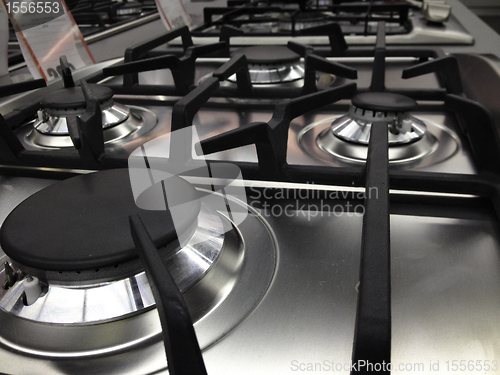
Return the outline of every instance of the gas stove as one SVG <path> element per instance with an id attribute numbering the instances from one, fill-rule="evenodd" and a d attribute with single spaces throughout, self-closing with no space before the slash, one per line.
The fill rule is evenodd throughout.
<path id="1" fill-rule="evenodd" d="M 443 1 L 299 1 L 284 2 L 280 1 L 243 1 L 238 0 L 228 2 L 229 7 L 206 7 L 203 13 L 203 24 L 192 31 L 197 43 L 211 42 L 222 33 L 222 26 L 234 26 L 243 30 L 236 42 L 243 44 L 286 44 L 291 37 L 302 43 L 318 45 L 325 44 L 325 38 L 310 32 L 315 28 L 331 22 L 337 23 L 341 28 L 349 44 L 374 44 L 378 22 L 386 22 L 387 43 L 395 44 L 472 44 L 474 39 L 453 16 L 452 7 Z"/>
<path id="2" fill-rule="evenodd" d="M 500 298 L 498 203 L 498 109 L 492 101 L 500 75 L 494 59 L 475 55 L 450 55 L 435 47 L 386 46 L 385 22 L 378 22 L 375 46 L 349 46 L 338 23 L 318 25 L 329 44 L 311 47 L 291 38 L 287 45 L 240 47 L 233 25 L 224 27 L 219 41 L 200 45 L 187 28 L 177 29 L 126 50 L 124 58 L 77 79 L 62 56 L 62 82 L 5 102 L 1 126 L 2 210 L 0 292 L 0 371 L 8 373 L 81 373 L 264 374 L 378 372 L 400 374 L 413 371 L 447 373 L 465 363 L 475 372 L 497 373 L 500 353 L 498 311 Z M 36 90 L 45 83 L 38 81 L 8 87 L 8 93 Z M 165 54 L 156 47 L 178 40 Z M 475 86 L 471 79 L 482 81 L 483 87 Z"/>

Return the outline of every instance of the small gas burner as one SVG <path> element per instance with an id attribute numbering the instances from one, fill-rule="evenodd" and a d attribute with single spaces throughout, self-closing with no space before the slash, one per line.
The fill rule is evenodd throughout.
<path id="1" fill-rule="evenodd" d="M 273 84 L 288 84 L 300 80 L 304 78 L 304 66 L 300 59 L 299 55 L 284 46 L 257 46 L 239 49 L 232 56 L 244 54 L 248 63 L 251 82 L 256 85 Z M 231 82 L 236 83 L 236 74 L 227 79 Z"/>
<path id="2" fill-rule="evenodd" d="M 29 148 L 61 148 L 74 147 L 68 129 L 67 116 L 80 116 L 85 112 L 86 102 L 81 87 L 68 87 L 53 92 L 45 96 L 41 102 L 42 109 L 38 111 L 38 118 L 33 122 L 21 128 L 18 132 L 18 136 Z M 111 142 L 119 140 L 133 134 L 146 125 L 145 129 L 149 129 L 156 124 L 156 116 L 151 111 L 139 107 L 122 105 L 113 101 L 113 91 L 105 86 L 94 84 L 88 85 L 97 98 L 101 107 L 102 115 L 102 126 L 104 130 L 104 142 Z"/>
<path id="3" fill-rule="evenodd" d="M 410 98 L 396 94 L 383 92 L 383 93 L 370 92 L 357 95 L 352 99 L 352 104 L 348 114 L 337 119 L 332 125 L 332 131 L 334 135 L 341 139 L 359 144 L 363 144 L 367 145 L 369 141 L 372 124 L 376 122 L 384 122 L 389 124 L 389 145 L 395 145 L 411 143 L 421 139 L 425 135 L 426 127 L 424 123 L 409 114 L 409 111 L 414 110 L 417 106 L 417 102 Z"/>
<path id="4" fill-rule="evenodd" d="M 286 18 L 279 21 L 279 30 L 283 32 L 291 32 L 295 27 L 295 31 L 297 31 L 323 25 L 329 22 L 327 13 L 322 12 L 313 11 L 315 12 L 301 12 L 295 15 L 291 15 Z"/>
<path id="5" fill-rule="evenodd" d="M 457 150 L 458 144 L 456 134 L 446 127 L 428 120 L 423 121 L 409 113 L 417 108 L 417 101 L 402 95 L 385 92 L 368 92 L 354 96 L 348 114 L 338 117 L 325 119 L 307 126 L 298 133 L 298 141 L 302 148 L 315 157 L 321 160 L 336 164 L 344 164 L 365 162 L 368 154 L 368 145 L 373 124 L 379 122 L 387 123 L 388 128 L 389 156 L 389 162 L 405 167 L 417 165 L 421 167 L 435 164 L 447 159 Z"/>

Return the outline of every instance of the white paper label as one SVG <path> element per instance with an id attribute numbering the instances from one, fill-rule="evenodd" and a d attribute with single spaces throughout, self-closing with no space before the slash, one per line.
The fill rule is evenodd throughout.
<path id="1" fill-rule="evenodd" d="M 48 81 L 61 76 L 61 68 L 59 65 L 59 58 L 65 54 L 72 70 L 77 70 L 82 68 L 95 62 L 78 28 L 71 15 L 67 10 L 64 0 L 60 0 L 63 12 L 61 16 L 39 25 L 39 20 L 35 20 L 37 26 L 26 25 L 30 20 L 23 19 L 21 14 L 8 14 L 16 32 L 16 36 L 25 60 L 30 71 L 34 78 L 43 78 Z M 21 27 L 17 21 L 23 22 Z"/>
<path id="2" fill-rule="evenodd" d="M 0 76 L 8 74 L 8 42 L 9 38 L 8 21 L 8 17 L 2 5 L 0 5 Z"/>
<path id="3" fill-rule="evenodd" d="M 155 0 L 162 20 L 167 29 L 169 30 L 184 26 L 192 27 L 193 25 L 191 18 L 185 8 L 181 0 Z"/>

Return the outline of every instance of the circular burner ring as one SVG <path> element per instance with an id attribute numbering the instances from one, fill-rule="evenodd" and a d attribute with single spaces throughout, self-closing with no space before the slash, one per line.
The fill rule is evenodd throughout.
<path id="1" fill-rule="evenodd" d="M 51 135 L 60 136 L 69 135 L 67 120 L 67 114 L 63 114 L 60 110 L 58 115 L 49 115 L 43 110 L 39 112 L 39 119 L 35 122 L 33 126 L 36 130 L 38 132 L 45 135 Z M 102 109 L 102 126 L 104 130 L 124 122 L 130 117 L 130 108 L 124 105 L 117 103 L 112 103 L 112 105 Z M 84 113 L 83 112 L 78 114 L 80 115 Z"/>
<path id="2" fill-rule="evenodd" d="M 99 270 L 89 270 L 85 276 L 88 280 L 77 283 L 63 279 L 59 281 L 50 280 L 48 290 L 34 305 L 8 310 L 13 315 L 38 322 L 62 324 L 88 324 L 122 318 L 123 316 L 140 312 L 154 305 L 154 298 L 140 260 L 133 262 L 133 267 L 137 268 L 135 272 L 121 278 L 112 280 L 102 280 Z M 225 242 L 224 223 L 216 212 L 204 204 L 198 217 L 197 224 L 190 239 L 183 248 L 173 245 L 174 251 L 159 250 L 172 276 L 182 293 L 194 286 L 210 269 L 218 259 Z M 17 299 L 22 298 L 24 279 L 8 291 L 9 298 Z M 103 301 L 113 301 L 108 308 L 103 308 Z M 6 307 L 0 292 L 0 308 Z M 80 272 L 73 271 L 73 276 L 81 276 Z M 206 241 L 200 241 L 200 238 L 210 238 Z M 120 272 L 121 265 L 115 270 Z M 125 269 L 131 266 L 129 262 Z M 81 298 L 84 292 L 86 297 Z M 71 273 L 65 272 L 66 276 Z"/>
<path id="3" fill-rule="evenodd" d="M 130 114 L 126 120 L 113 126 L 104 129 L 104 140 L 105 144 L 109 145 L 123 141 L 125 142 L 128 137 L 143 136 L 153 128 L 157 122 L 157 116 L 151 111 L 141 107 L 127 105 L 127 107 L 130 111 Z M 44 134 L 34 129 L 37 121 L 26 124 L 15 132 L 16 134 L 25 147 L 29 149 L 43 149 L 66 148 L 72 148 L 74 146 L 69 135 L 62 132 L 59 134 Z M 64 130 L 64 124 L 59 129 Z"/>
<path id="4" fill-rule="evenodd" d="M 269 287 L 275 271 L 277 258 L 277 245 L 272 230 L 264 219 L 251 207 L 238 200 L 228 197 L 251 213 L 244 222 L 226 234 L 226 241 L 233 241 L 234 246 L 225 247 L 220 254 L 228 259 L 216 262 L 210 271 L 195 285 L 183 294 L 194 323 L 200 348 L 205 350 L 225 337 L 247 317 L 259 304 Z M 0 327 L 0 342 L 8 348 L 42 358 L 81 358 L 119 354 L 155 340 L 161 341 L 162 333 L 157 311 L 151 308 L 141 313 L 118 320 L 96 324 L 59 324 L 41 323 L 21 318 L 6 312 L 16 304 L 16 298 L 6 297 L 6 292 L 2 290 L 0 302 L 0 316 L 3 323 Z M 200 301 L 209 299 L 210 303 L 200 306 Z M 221 220 L 231 225 L 230 220 L 223 216 Z M 9 259 L 0 257 L 2 263 Z"/>
<path id="5" fill-rule="evenodd" d="M 139 214 L 157 247 L 163 247 L 174 241 L 184 232 L 189 233 L 196 221 L 200 208 L 200 203 L 196 189 L 182 178 L 175 176 L 170 177 L 161 183 L 169 191 L 176 191 L 178 204 L 185 208 L 185 215 L 173 218 L 169 210 L 148 211 L 140 209 L 136 204 L 130 181 L 128 168 L 101 171 L 71 178 L 50 186 L 34 194 L 18 205 L 6 218 L 0 231 L 1 248 L 15 262 L 38 270 L 61 271 L 79 271 L 112 266 L 137 258 L 135 245 L 129 232 L 129 215 Z"/>
<path id="6" fill-rule="evenodd" d="M 368 145 L 370 137 L 372 125 L 378 122 L 386 123 L 388 128 L 388 141 L 390 146 L 406 144 L 421 140 L 425 136 L 426 130 L 426 125 L 421 121 L 410 115 L 409 111 L 413 110 L 417 107 L 417 103 L 414 99 L 398 94 L 383 92 L 369 92 L 356 95 L 352 98 L 352 102 L 348 114 L 336 119 L 332 124 L 332 131 L 333 135 L 345 141 L 359 144 Z M 333 150 L 334 140 L 329 140 L 329 135 L 325 133 L 318 141 L 319 147 L 327 150 Z"/>
<path id="7" fill-rule="evenodd" d="M 258 85 L 283 83 L 283 84 L 297 81 L 303 79 L 305 74 L 304 65 L 300 60 L 300 56 L 285 46 L 254 46 L 239 49 L 233 53 L 232 57 L 244 54 L 247 60 L 250 78 L 251 82 Z M 229 82 L 236 83 L 236 74 L 228 78 Z"/>
<path id="8" fill-rule="evenodd" d="M 250 66 L 256 65 L 279 66 L 286 64 L 298 63 L 300 60 L 300 56 L 285 46 L 275 46 L 264 45 L 260 46 L 255 46 L 237 49 L 231 56 L 232 57 L 238 56 L 244 54 L 246 58 L 247 62 Z"/>
<path id="9" fill-rule="evenodd" d="M 318 160 L 334 166 L 356 165 L 366 162 L 368 145 L 344 141 L 333 134 L 331 126 L 332 122 L 343 116 L 337 117 L 328 117 L 304 127 L 297 132 L 297 140 L 302 150 Z M 422 140 L 407 144 L 396 145 L 389 147 L 389 163 L 394 167 L 402 168 L 415 167 L 424 167 L 441 163 L 453 155 L 459 147 L 458 137 L 452 131 L 434 122 L 426 120 L 427 131 Z"/>

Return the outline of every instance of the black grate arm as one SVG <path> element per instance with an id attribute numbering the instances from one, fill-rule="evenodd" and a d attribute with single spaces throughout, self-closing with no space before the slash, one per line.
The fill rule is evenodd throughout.
<path id="1" fill-rule="evenodd" d="M 343 32 L 339 24 L 331 22 L 333 23 L 329 23 L 300 30 L 300 35 L 312 35 L 316 36 L 320 35 L 324 35 L 328 36 L 332 56 L 342 56 L 348 48 Z"/>
<path id="2" fill-rule="evenodd" d="M 138 83 L 138 73 L 148 71 L 164 69 L 169 69 L 172 73 L 175 85 L 180 94 L 186 94 L 194 84 L 195 68 L 195 63 L 197 58 L 206 55 L 222 50 L 226 47 L 224 42 L 198 46 L 192 46 L 187 49 L 184 56 L 180 57 L 173 55 L 169 55 L 150 58 L 109 67 L 103 69 L 103 76 L 125 75 L 124 80 L 124 86 L 132 86 Z M 135 79 L 130 79 L 130 75 L 134 75 Z"/>
<path id="3" fill-rule="evenodd" d="M 324 90 L 280 103 L 276 106 L 271 119 L 268 123 L 262 122 L 253 123 L 199 142 L 204 154 L 212 153 L 252 144 L 256 145 L 258 157 L 259 168 L 264 178 L 273 179 L 284 177 L 282 171 L 286 166 L 286 158 L 289 126 L 292 119 L 309 112 L 353 95 L 356 90 L 356 84 L 352 83 L 340 87 Z"/>
<path id="4" fill-rule="evenodd" d="M 154 296 L 163 332 L 163 338 L 170 375 L 207 375 L 202 355 L 196 336 L 191 318 L 183 297 L 153 243 L 143 223 L 137 214 L 129 218 L 132 236 Z"/>
<path id="5" fill-rule="evenodd" d="M 166 33 L 162 35 L 128 48 L 126 50 L 124 58 L 125 62 L 129 62 L 137 60 L 145 54 L 150 51 L 179 37 L 181 37 L 184 50 L 193 45 L 191 35 L 188 26 L 184 26 L 179 28 L 171 30 Z"/>
<path id="6" fill-rule="evenodd" d="M 339 63 L 335 62 L 314 54 L 314 49 L 312 46 L 300 44 L 292 41 L 287 44 L 288 48 L 301 56 L 305 58 L 305 69 L 303 90 L 302 93 L 303 95 L 317 91 L 316 82 L 317 77 L 316 72 L 321 72 L 335 75 L 343 78 L 356 79 L 357 77 L 357 70 Z"/>
<path id="7" fill-rule="evenodd" d="M 381 92 L 385 90 L 385 58 L 386 54 L 385 35 L 385 22 L 380 22 L 378 23 L 376 44 L 374 52 L 374 60 L 372 72 L 372 79 L 370 89 L 370 91 Z"/>
<path id="8" fill-rule="evenodd" d="M 450 111 L 456 114 L 461 130 L 468 138 L 474 157 L 476 165 L 480 172 L 489 172 L 500 176 L 500 137 L 493 116 L 484 106 L 479 103 L 463 97 L 449 94 L 445 98 L 445 108 Z"/>
<path id="9" fill-rule="evenodd" d="M 70 65 L 68 61 L 66 56 L 61 56 L 60 59 L 61 73 L 63 80 L 65 89 L 66 88 L 75 87 L 75 84 L 72 75 Z"/>
<path id="10" fill-rule="evenodd" d="M 220 32 L 219 41 L 222 42 L 226 43 L 226 47 L 223 54 L 224 55 L 228 57 L 230 56 L 230 38 L 233 36 L 241 36 L 245 33 L 242 29 L 229 25 L 222 25 Z"/>
<path id="11" fill-rule="evenodd" d="M 306 55 L 305 62 L 305 73 L 303 91 L 304 94 L 311 93 L 317 91 L 316 80 L 317 72 L 321 72 L 336 75 L 336 76 L 351 79 L 357 79 L 357 70 L 336 62 L 327 60 L 326 58 L 318 56 L 314 54 Z"/>
<path id="12" fill-rule="evenodd" d="M 18 159 L 18 154 L 25 150 L 25 149 L 4 117 L 0 113 L 0 134 L 1 142 L 0 159 L 3 161 L 14 161 Z M 44 79 L 40 79 L 8 85 L 0 86 L 0 97 L 4 97 L 17 94 L 36 89 L 46 87 L 46 83 Z M 13 111 L 6 117 L 17 117 L 14 115 L 19 114 L 21 118 L 21 122 L 24 118 L 27 111 Z"/>
<path id="13" fill-rule="evenodd" d="M 98 99 L 85 80 L 81 80 L 81 86 L 86 102 L 86 110 L 82 116 L 68 116 L 68 131 L 75 147 L 78 151 L 84 164 L 93 165 L 98 161 L 105 152 L 104 145 L 104 137 L 102 123 L 102 114 L 100 105 Z"/>
<path id="14" fill-rule="evenodd" d="M 390 244 L 389 195 L 388 148 L 387 123 L 373 123 L 370 137 L 366 169 L 365 194 L 365 211 L 363 219 L 362 244 L 360 264 L 358 298 L 352 360 L 355 365 L 363 361 L 373 364 L 389 364 L 391 359 L 391 319 Z M 351 373 L 372 373 L 363 368 L 355 367 Z M 385 374 L 391 373 L 383 370 L 376 373 Z M 372 191 L 376 191 L 376 196 L 371 196 Z"/>
<path id="15" fill-rule="evenodd" d="M 422 63 L 403 70 L 402 77 L 404 79 L 412 78 L 431 73 L 439 73 L 443 80 L 448 93 L 456 95 L 463 95 L 463 87 L 457 59 L 453 56 L 446 56 Z"/>
<path id="16" fill-rule="evenodd" d="M 192 150 L 193 146 L 192 133 L 192 128 L 194 117 L 200 109 L 209 99 L 219 86 L 219 80 L 215 77 L 210 77 L 203 82 L 192 91 L 176 103 L 172 110 L 171 132 L 170 151 L 170 160 L 175 166 L 185 165 L 192 161 Z M 183 129 L 183 131 L 177 131 Z"/>
<path id="17" fill-rule="evenodd" d="M 21 93 L 41 88 L 46 87 L 46 81 L 43 79 L 34 80 L 18 83 L 8 85 L 4 85 L 0 87 L 0 97 L 4 97 Z"/>
<path id="18" fill-rule="evenodd" d="M 126 63 L 138 60 L 139 59 L 148 52 L 181 36 L 184 50 L 193 45 L 191 35 L 188 26 L 184 26 L 179 28 L 171 30 L 168 32 L 158 37 L 153 38 L 147 41 L 131 47 L 127 48 L 125 52 L 124 61 Z M 138 83 L 138 73 L 129 74 L 124 77 L 124 85 L 131 86 Z"/>
<path id="19" fill-rule="evenodd" d="M 247 64 L 246 56 L 243 54 L 234 57 L 225 63 L 214 72 L 213 76 L 217 78 L 221 81 L 227 80 L 231 76 L 236 73 L 236 81 L 238 90 L 241 94 L 246 95 L 250 95 L 252 91 L 252 85 Z"/>

